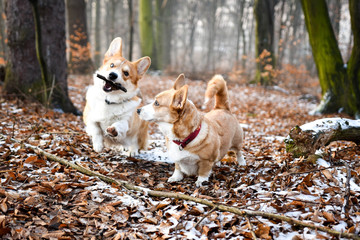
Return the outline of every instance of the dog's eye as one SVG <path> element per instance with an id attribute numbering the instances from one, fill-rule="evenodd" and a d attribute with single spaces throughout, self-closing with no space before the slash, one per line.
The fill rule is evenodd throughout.
<path id="1" fill-rule="evenodd" d="M 111 62 L 110 67 L 113 68 L 114 66 L 113 62 L 112 64 Z"/>
<path id="2" fill-rule="evenodd" d="M 159 106 L 160 105 L 158 101 L 156 99 L 154 103 L 155 106 Z"/>
<path id="3" fill-rule="evenodd" d="M 123 72 L 125 76 L 129 76 L 129 72 L 127 71 L 123 71 Z"/>

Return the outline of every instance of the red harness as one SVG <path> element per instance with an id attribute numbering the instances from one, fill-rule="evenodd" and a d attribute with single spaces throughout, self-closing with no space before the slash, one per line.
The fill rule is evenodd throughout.
<path id="1" fill-rule="evenodd" d="M 194 139 L 196 138 L 199 133 L 201 129 L 201 123 L 198 128 L 182 141 L 177 140 L 173 140 L 174 143 L 178 145 L 179 145 L 179 149 L 182 150 Z"/>

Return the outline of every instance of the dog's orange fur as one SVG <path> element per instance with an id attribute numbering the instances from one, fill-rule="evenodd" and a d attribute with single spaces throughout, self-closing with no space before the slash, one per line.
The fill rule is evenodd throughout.
<path id="1" fill-rule="evenodd" d="M 236 118 L 231 114 L 226 84 L 225 80 L 219 75 L 215 75 L 208 84 L 206 94 L 206 98 L 211 98 L 215 96 L 216 100 L 215 106 L 209 113 L 205 114 L 199 112 L 193 103 L 187 99 L 188 86 L 184 84 L 184 76 L 180 75 L 176 81 L 173 88 L 157 95 L 154 104 L 144 106 L 140 111 L 140 117 L 146 120 L 158 122 L 160 127 L 167 138 L 167 145 L 170 158 L 175 161 L 175 171 L 169 181 L 177 181 L 181 180 L 184 173 L 189 175 L 194 174 L 198 176 L 197 185 L 201 185 L 201 182 L 206 181 L 210 174 L 214 163 L 221 160 L 225 156 L 229 150 L 233 150 L 237 153 L 238 163 L 244 164 L 241 152 L 243 137 L 243 131 Z M 184 139 L 197 129 L 201 125 L 200 134 L 181 151 L 171 140 L 178 139 Z M 197 168 L 194 172 L 189 168 Z"/>

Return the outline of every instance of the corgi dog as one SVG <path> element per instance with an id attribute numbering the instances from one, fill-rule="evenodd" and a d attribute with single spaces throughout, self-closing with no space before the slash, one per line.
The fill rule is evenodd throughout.
<path id="1" fill-rule="evenodd" d="M 142 120 L 157 122 L 161 131 L 165 135 L 169 159 L 175 162 L 175 171 L 167 182 L 174 182 L 182 180 L 184 175 L 193 175 L 197 176 L 196 187 L 201 186 L 204 181 L 208 181 L 213 165 L 224 157 L 230 149 L 237 153 L 237 160 L 240 165 L 245 165 L 245 161 L 241 153 L 241 150 L 244 136 L 243 131 L 236 118 L 231 114 L 226 83 L 221 75 L 215 75 L 208 83 L 205 98 L 206 103 L 215 96 L 215 105 L 213 109 L 205 115 L 201 112 L 197 110 L 196 106 L 187 98 L 188 92 L 188 85 L 185 85 L 185 78 L 182 73 L 176 80 L 172 89 L 159 93 L 153 102 L 138 109 L 137 112 Z"/>
<path id="2" fill-rule="evenodd" d="M 140 106 L 141 100 L 138 96 L 140 93 L 138 86 L 138 81 L 144 76 L 151 63 L 150 57 L 144 57 L 134 62 L 130 62 L 122 56 L 122 38 L 115 38 L 111 43 L 104 57 L 103 64 L 95 73 L 93 77 L 93 84 L 88 89 L 86 95 L 86 105 L 84 110 L 83 119 L 86 126 L 86 132 L 92 138 L 93 149 L 97 152 L 101 152 L 104 147 L 112 148 L 117 150 L 128 149 L 130 155 L 134 154 L 140 149 L 146 149 L 148 137 L 148 122 L 141 120 L 136 113 L 136 109 Z"/>

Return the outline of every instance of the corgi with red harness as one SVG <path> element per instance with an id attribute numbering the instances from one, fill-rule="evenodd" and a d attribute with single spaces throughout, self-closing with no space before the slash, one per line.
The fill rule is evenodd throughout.
<path id="1" fill-rule="evenodd" d="M 187 98 L 188 92 L 188 85 L 185 85 L 185 78 L 182 73 L 176 80 L 172 89 L 162 92 L 156 96 L 153 102 L 138 109 L 137 112 L 142 120 L 157 122 L 161 131 L 165 135 L 169 158 L 175 162 L 175 170 L 172 176 L 168 180 L 168 182 L 174 182 L 181 181 L 185 175 L 193 175 L 197 176 L 196 186 L 201 186 L 204 181 L 208 181 L 213 165 L 224 157 L 229 150 L 235 151 L 237 155 L 237 160 L 240 165 L 245 165 L 245 161 L 241 153 L 244 135 L 243 131 L 236 118 L 231 114 L 226 83 L 221 75 L 215 75 L 208 83 L 204 101 L 206 102 L 215 97 L 215 105 L 213 109 L 205 115 L 201 112 L 197 110 L 196 106 Z"/>
<path id="2" fill-rule="evenodd" d="M 84 110 L 83 119 L 86 126 L 86 132 L 92 138 L 93 149 L 97 152 L 101 152 L 104 147 L 121 150 L 125 148 L 129 150 L 128 154 L 134 154 L 140 149 L 147 149 L 148 131 L 148 122 L 140 119 L 136 112 L 141 103 L 139 96 L 140 91 L 138 87 L 138 81 L 144 76 L 151 63 L 150 57 L 144 57 L 134 62 L 130 62 L 122 56 L 122 38 L 115 38 L 111 43 L 103 61 L 103 64 L 94 75 L 94 84 L 89 87 L 86 96 L 86 105 Z"/>

